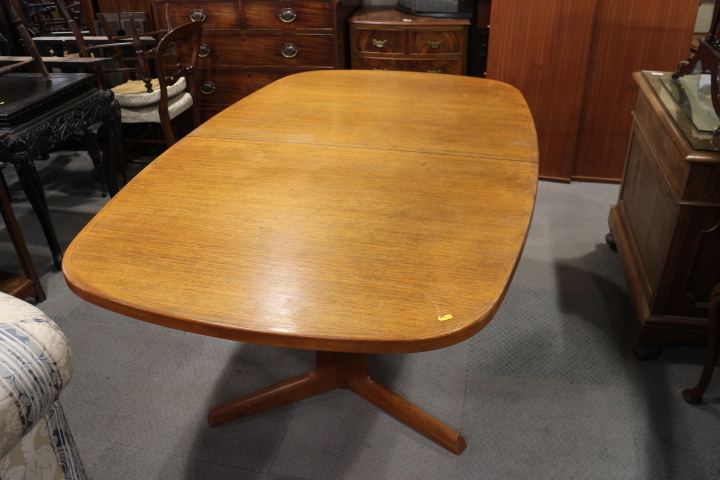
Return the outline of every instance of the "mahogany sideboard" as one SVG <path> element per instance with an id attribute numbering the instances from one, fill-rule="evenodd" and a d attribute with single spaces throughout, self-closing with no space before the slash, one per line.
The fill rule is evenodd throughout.
<path id="1" fill-rule="evenodd" d="M 469 19 L 437 18 L 417 16 L 400 12 L 391 6 L 365 7 L 350 18 L 350 44 L 353 69 L 397 70 L 464 75 L 466 71 Z"/>
<path id="2" fill-rule="evenodd" d="M 608 243 L 617 247 L 637 319 L 637 333 L 632 349 L 639 358 L 652 358 L 660 353 L 658 346 L 671 340 L 705 342 L 707 337 L 708 299 L 713 288 L 720 280 L 720 154 L 720 138 L 698 131 L 671 94 L 670 74 L 658 72 L 637 72 L 632 75 L 639 88 L 634 112 L 628 153 L 618 201 L 610 210 Z M 682 103 L 690 105 L 686 98 Z"/>
<path id="3" fill-rule="evenodd" d="M 239 0 L 232 1 L 214 0 L 189 1 L 183 0 L 174 1 L 154 0 L 155 18 L 159 28 L 167 28 L 164 10 L 170 4 L 170 21 L 175 27 L 190 21 L 203 21 L 204 25 L 197 80 L 201 92 L 199 104 L 202 119 L 206 120 L 233 103 L 279 78 L 302 71 L 348 67 L 346 36 L 347 20 L 360 5 L 361 0 Z"/>

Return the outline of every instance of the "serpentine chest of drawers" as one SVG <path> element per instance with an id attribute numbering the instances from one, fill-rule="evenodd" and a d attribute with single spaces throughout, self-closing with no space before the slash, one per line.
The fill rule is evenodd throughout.
<path id="1" fill-rule="evenodd" d="M 363 8 L 350 18 L 350 41 L 353 69 L 398 70 L 465 75 L 466 70 L 467 50 L 467 36 L 470 23 L 469 19 L 436 18 L 416 16 L 397 11 L 394 7 L 382 6 L 369 6 Z"/>
<path id="2" fill-rule="evenodd" d="M 165 6 L 170 5 L 170 18 L 172 25 L 176 27 L 189 21 L 203 21 L 204 25 L 197 80 L 201 92 L 199 103 L 202 119 L 205 120 L 249 94 L 282 77 L 302 71 L 348 67 L 346 37 L 347 20 L 360 5 L 361 0 L 240 0 L 156 1 L 154 5 L 158 28 L 165 28 Z"/>

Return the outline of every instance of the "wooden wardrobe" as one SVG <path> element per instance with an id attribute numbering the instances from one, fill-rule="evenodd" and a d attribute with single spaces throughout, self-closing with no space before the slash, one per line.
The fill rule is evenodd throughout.
<path id="1" fill-rule="evenodd" d="M 641 70 L 674 71 L 677 63 L 688 56 L 698 9 L 699 0 L 534 0 L 530 2 L 515 0 L 492 0 L 487 68 L 487 77 L 515 85 L 524 95 L 535 119 L 540 145 L 540 178 L 562 181 L 574 180 L 619 182 L 622 176 L 632 121 L 631 113 L 637 94 L 637 87 L 632 77 L 633 72 Z"/>

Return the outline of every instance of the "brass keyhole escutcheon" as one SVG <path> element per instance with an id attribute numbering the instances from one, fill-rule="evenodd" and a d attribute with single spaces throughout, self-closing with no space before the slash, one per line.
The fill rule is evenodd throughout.
<path id="1" fill-rule="evenodd" d="M 289 23 L 294 21 L 297 17 L 297 12 L 290 8 L 286 8 L 282 10 L 278 16 L 281 21 L 285 23 Z"/>
<path id="2" fill-rule="evenodd" d="M 442 69 L 428 69 L 427 72 L 430 73 L 442 73 Z"/>
<path id="3" fill-rule="evenodd" d="M 435 49 L 439 48 L 442 44 L 442 41 L 427 41 L 428 45 L 432 48 Z"/>
<path id="4" fill-rule="evenodd" d="M 292 58 L 298 55 L 298 49 L 295 45 L 291 44 L 285 44 L 281 49 L 281 54 L 286 58 Z"/>
<path id="5" fill-rule="evenodd" d="M 375 47 L 382 48 L 387 44 L 387 40 L 380 40 L 372 39 L 373 44 Z"/>

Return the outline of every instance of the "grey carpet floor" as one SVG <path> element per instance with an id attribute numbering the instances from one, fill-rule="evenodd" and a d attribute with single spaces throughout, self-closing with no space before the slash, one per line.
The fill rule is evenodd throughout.
<path id="1" fill-rule="evenodd" d="M 437 351 L 400 355 L 372 355 L 369 364 L 374 375 L 406 398 L 464 434 L 469 448 L 460 456 L 453 455 L 347 391 L 338 390 L 212 429 L 207 427 L 205 417 L 209 407 L 305 372 L 314 364 L 311 352 L 238 343 L 170 330 L 118 315 L 84 302 L 69 291 L 60 273 L 55 271 L 40 227 L 10 169 L 5 167 L 17 215 L 49 298 L 38 306 L 59 323 L 72 344 L 75 366 L 74 377 L 61 398 L 89 474 L 96 480 L 205 479 L 299 480 L 331 479 L 720 479 L 720 374 L 716 374 L 703 403 L 692 407 L 683 401 L 679 392 L 698 381 L 705 349 L 695 345 L 672 345 L 656 361 L 638 362 L 629 351 L 634 321 L 617 255 L 604 244 L 609 207 L 617 199 L 618 185 L 540 183 L 535 215 L 523 257 L 503 306 L 489 326 L 468 341 Z M 38 163 L 61 244 L 65 247 L 107 199 L 101 198 L 86 154 L 62 151 Z M 0 270 L 19 269 L 4 228 L 0 233 Z"/>

